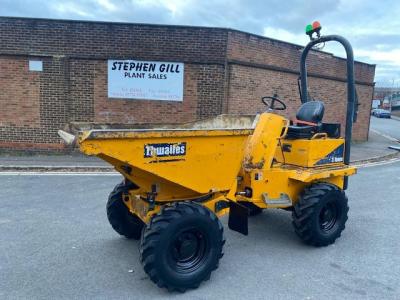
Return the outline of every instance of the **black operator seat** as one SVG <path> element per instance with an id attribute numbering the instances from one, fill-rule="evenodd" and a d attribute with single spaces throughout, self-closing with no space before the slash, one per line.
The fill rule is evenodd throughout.
<path id="1" fill-rule="evenodd" d="M 321 132 L 322 128 L 322 121 L 324 114 L 324 105 L 322 101 L 310 101 L 301 105 L 297 112 L 296 116 L 296 120 L 289 126 L 288 131 L 286 138 L 292 139 L 301 138 L 310 138 L 316 133 Z"/>

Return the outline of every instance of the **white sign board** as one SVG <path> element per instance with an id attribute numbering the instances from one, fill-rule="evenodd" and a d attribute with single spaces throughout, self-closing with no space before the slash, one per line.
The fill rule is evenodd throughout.
<path id="1" fill-rule="evenodd" d="M 183 89 L 184 67 L 184 63 L 127 60 L 108 60 L 108 98 L 115 98 L 138 99 L 154 100 L 183 101 Z"/>
<path id="2" fill-rule="evenodd" d="M 378 108 L 380 104 L 380 100 L 373 100 L 372 103 L 372 108 L 374 109 Z"/>

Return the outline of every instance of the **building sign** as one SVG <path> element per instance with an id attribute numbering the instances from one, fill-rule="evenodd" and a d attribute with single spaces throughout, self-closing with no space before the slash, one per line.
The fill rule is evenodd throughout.
<path id="1" fill-rule="evenodd" d="M 108 98 L 115 98 L 139 99 L 154 100 L 183 101 L 183 87 L 184 67 L 183 63 L 162 62 L 148 61 L 122 60 L 108 60 Z"/>

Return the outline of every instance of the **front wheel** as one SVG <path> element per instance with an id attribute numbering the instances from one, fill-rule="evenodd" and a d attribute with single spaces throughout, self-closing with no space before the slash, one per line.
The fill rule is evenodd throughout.
<path id="1" fill-rule="evenodd" d="M 345 224 L 348 218 L 348 201 L 343 190 L 332 184 L 326 183 L 317 183 L 306 188 L 300 197 L 299 201 L 296 204 L 292 213 L 293 220 L 293 224 L 296 234 L 306 243 L 315 246 L 326 246 L 335 242 L 336 239 L 340 237 L 341 233 L 345 228 Z"/>
<path id="2" fill-rule="evenodd" d="M 225 242 L 222 225 L 214 213 L 199 204 L 191 202 L 178 202 L 162 208 L 161 212 L 154 216 L 146 227 L 142 236 L 140 248 L 141 261 L 145 271 L 149 275 L 150 279 L 160 287 L 164 287 L 171 291 L 178 291 L 183 292 L 188 289 L 197 288 L 201 282 L 210 278 L 211 272 L 217 268 L 220 259 L 223 255 L 223 246 Z"/>

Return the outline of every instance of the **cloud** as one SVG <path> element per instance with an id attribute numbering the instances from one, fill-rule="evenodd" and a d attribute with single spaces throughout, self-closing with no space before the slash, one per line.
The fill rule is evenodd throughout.
<path id="1" fill-rule="evenodd" d="M 309 38 L 304 34 L 296 33 L 283 29 L 269 26 L 264 28 L 263 35 L 269 37 L 271 37 L 297 44 L 304 45 L 308 42 Z"/>
<path id="2" fill-rule="evenodd" d="M 377 65 L 376 80 L 379 82 L 388 81 L 388 77 L 400 79 L 400 35 L 397 31 L 400 27 L 400 2 L 394 0 L 376 1 L 354 0 L 293 0 L 289 1 L 275 0 L 210 0 L 206 1 L 188 0 L 68 0 L 61 1 L 33 0 L 28 2 L 21 0 L 2 0 L 1 9 L 1 15 L 13 16 L 116 21 L 143 23 L 190 25 L 228 27 L 287 41 L 303 45 L 307 42 L 307 38 L 304 34 L 304 28 L 306 24 L 317 19 L 321 22 L 324 34 L 340 34 L 349 39 L 353 46 L 356 59 Z M 340 46 L 328 44 L 324 50 L 344 57 L 344 52 Z"/>
<path id="3" fill-rule="evenodd" d="M 111 2 L 109 1 L 111 0 L 97 0 L 97 2 L 101 7 L 110 12 L 114 12 L 118 10 L 117 5 Z"/>
<path id="4" fill-rule="evenodd" d="M 66 2 L 64 3 L 54 4 L 51 6 L 53 10 L 59 14 L 60 15 L 65 15 L 72 14 L 85 18 L 94 18 L 95 16 L 91 13 L 87 12 L 82 6 L 77 3 L 70 2 Z"/>

